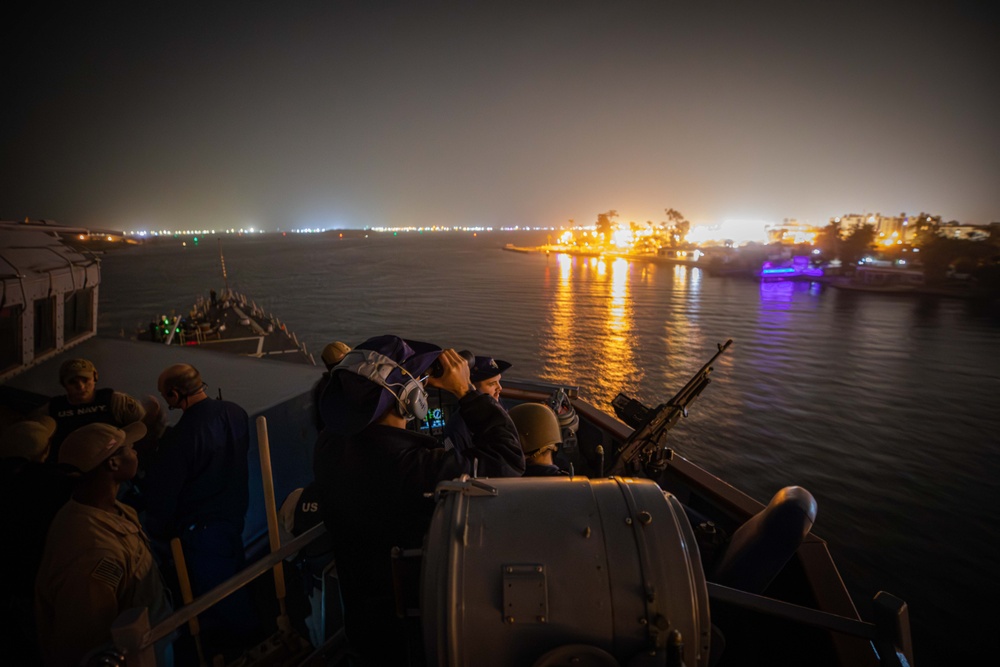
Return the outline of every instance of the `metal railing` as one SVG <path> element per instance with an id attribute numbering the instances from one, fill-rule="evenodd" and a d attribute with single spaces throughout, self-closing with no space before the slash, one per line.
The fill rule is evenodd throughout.
<path id="1" fill-rule="evenodd" d="M 112 637 L 116 646 L 125 651 L 128 667 L 152 667 L 157 664 L 153 652 L 153 645 L 221 601 L 252 582 L 262 575 L 271 571 L 284 560 L 326 533 L 326 527 L 320 523 L 276 550 L 259 559 L 237 574 L 181 608 L 154 626 L 150 628 L 146 609 L 129 609 L 121 613 L 112 627 Z"/>

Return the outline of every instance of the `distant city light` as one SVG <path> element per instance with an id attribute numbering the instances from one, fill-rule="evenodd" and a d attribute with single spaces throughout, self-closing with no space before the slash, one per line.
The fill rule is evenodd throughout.
<path id="1" fill-rule="evenodd" d="M 630 248 L 633 244 L 633 236 L 630 230 L 626 229 L 617 229 L 612 235 L 612 244 L 625 248 Z"/>
<path id="2" fill-rule="evenodd" d="M 758 220 L 727 220 L 720 224 L 716 225 L 692 227 L 687 236 L 687 241 L 696 244 L 722 243 L 731 242 L 735 245 L 742 245 L 753 242 L 760 243 L 768 243 L 767 227 L 772 223 Z"/>
<path id="3" fill-rule="evenodd" d="M 332 226 L 298 227 L 285 230 L 278 227 L 277 232 L 299 234 L 314 234 L 349 229 L 353 231 L 366 231 L 395 234 L 407 232 L 470 232 L 474 234 L 479 232 L 508 231 L 562 231 L 566 227 L 558 226 L 532 225 L 509 225 L 498 227 L 487 225 L 473 225 L 451 226 L 438 225 L 424 226 L 391 226 L 387 225 L 362 228 L 340 228 Z M 199 235 L 247 235 L 268 233 L 268 231 L 255 226 L 215 230 L 217 229 L 150 230 L 146 229 L 122 232 L 125 236 L 148 237 L 174 237 Z M 589 229 L 585 225 L 577 229 Z"/>

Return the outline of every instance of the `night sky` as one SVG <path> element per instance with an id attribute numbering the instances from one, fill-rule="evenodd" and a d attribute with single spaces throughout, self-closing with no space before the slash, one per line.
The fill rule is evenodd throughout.
<path id="1" fill-rule="evenodd" d="M 0 216 L 127 230 L 250 227 L 276 229 L 422 225 L 555 225 L 593 222 L 599 212 L 616 209 L 623 221 L 665 221 L 664 208 L 676 208 L 698 226 L 729 219 L 796 220 L 817 225 L 844 213 L 932 213 L 973 225 L 1000 221 L 1000 94 L 998 22 L 989 2 L 629 2 L 437 3 L 241 2 L 163 3 L 134 1 L 3 8 Z"/>

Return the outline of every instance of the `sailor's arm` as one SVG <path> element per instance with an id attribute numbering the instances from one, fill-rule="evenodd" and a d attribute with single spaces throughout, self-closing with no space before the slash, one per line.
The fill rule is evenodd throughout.
<path id="1" fill-rule="evenodd" d="M 109 552 L 88 553 L 74 562 L 59 577 L 56 589 L 43 596 L 51 601 L 51 605 L 41 605 L 50 615 L 46 624 L 50 633 L 44 649 L 52 664 L 75 664 L 89 651 L 110 640 L 110 627 L 120 611 L 118 602 L 119 592 L 125 585 L 127 566 L 117 555 Z M 44 588 L 45 583 L 40 581 L 39 586 Z"/>
<path id="2" fill-rule="evenodd" d="M 466 360 L 453 349 L 446 349 L 441 352 L 437 360 L 441 367 L 442 371 L 438 377 L 428 377 L 427 385 L 443 389 L 451 393 L 460 400 L 473 388 L 470 377 L 470 369 Z"/>
<path id="3" fill-rule="evenodd" d="M 465 472 L 472 472 L 472 459 L 479 459 L 478 474 L 485 476 L 517 476 L 523 473 L 525 464 L 516 429 L 508 415 L 493 398 L 476 390 L 471 383 L 468 361 L 452 348 L 442 352 L 439 358 L 443 372 L 440 377 L 428 378 L 428 385 L 445 389 L 458 398 L 460 409 L 472 435 L 472 447 L 461 453 L 449 450 L 447 455 L 455 457 L 453 464 L 444 463 L 439 478 L 451 478 Z"/>
<path id="4" fill-rule="evenodd" d="M 475 458 L 479 460 L 478 475 L 492 477 L 502 477 L 519 476 L 523 474 L 526 464 L 515 425 L 507 413 L 492 396 L 472 390 L 459 401 L 466 423 L 472 435 L 472 446 L 462 453 L 468 459 Z"/>

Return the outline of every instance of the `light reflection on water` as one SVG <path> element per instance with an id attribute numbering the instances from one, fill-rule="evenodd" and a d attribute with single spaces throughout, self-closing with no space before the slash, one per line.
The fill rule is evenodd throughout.
<path id="1" fill-rule="evenodd" d="M 541 379 L 556 382 L 569 374 L 572 360 L 566 351 L 572 348 L 575 331 L 575 302 L 573 295 L 571 277 L 575 258 L 560 253 L 556 258 L 558 263 L 557 277 L 549 317 L 547 334 L 541 338 L 542 345 L 540 350 L 542 366 Z M 545 268 L 545 275 L 550 277 L 553 268 L 548 264 Z M 551 289 L 551 283 L 547 279 L 546 288 Z"/>
<path id="2" fill-rule="evenodd" d="M 642 378 L 637 378 L 633 352 L 634 345 L 633 338 L 632 305 L 628 298 L 628 290 L 630 265 L 627 260 L 619 258 L 612 262 L 610 270 L 611 274 L 609 281 L 605 262 L 601 261 L 599 274 L 608 288 L 606 316 L 603 320 L 603 329 L 598 335 L 598 352 L 603 361 L 602 372 L 595 376 L 593 386 L 594 397 L 605 403 L 610 402 L 619 391 Z"/>
<path id="3" fill-rule="evenodd" d="M 919 665 L 945 665 L 957 637 L 987 637 L 984 620 L 970 612 L 976 600 L 998 593 L 995 565 L 1000 559 L 992 534 L 998 524 L 1000 403 L 1000 317 L 976 312 L 964 303 L 845 293 L 803 283 L 768 283 L 711 277 L 698 268 L 594 258 L 501 252 L 496 249 L 511 238 L 477 237 L 439 235 L 335 241 L 321 238 L 226 242 L 226 262 L 231 284 L 283 319 L 314 352 L 334 338 L 354 344 L 372 335 L 392 333 L 491 355 L 513 362 L 510 377 L 533 377 L 579 385 L 584 396 L 602 409 L 621 390 L 653 406 L 670 398 L 727 338 L 735 345 L 715 365 L 712 383 L 669 439 L 677 450 L 765 503 L 783 485 L 800 484 L 815 494 L 820 508 L 815 533 L 828 540 L 841 572 L 861 604 L 883 588 L 909 601 Z M 101 331 L 113 334 L 146 323 L 152 315 L 187 309 L 196 297 L 221 286 L 216 244 L 198 248 L 146 247 L 106 256 L 103 267 Z"/>

